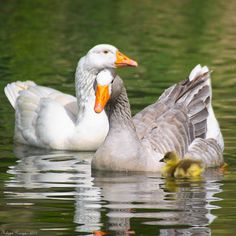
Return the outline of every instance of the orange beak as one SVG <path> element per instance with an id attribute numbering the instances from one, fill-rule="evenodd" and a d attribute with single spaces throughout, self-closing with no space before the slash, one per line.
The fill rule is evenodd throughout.
<path id="1" fill-rule="evenodd" d="M 109 87 L 108 85 L 104 85 L 104 86 L 98 84 L 96 90 L 96 98 L 95 103 L 94 110 L 96 113 L 100 113 L 102 112 L 110 97 L 109 91 Z"/>
<path id="2" fill-rule="evenodd" d="M 116 60 L 115 65 L 118 67 L 123 67 L 127 66 L 136 67 L 138 66 L 138 63 L 135 61 L 131 59 L 125 55 L 118 51 L 116 53 Z"/>

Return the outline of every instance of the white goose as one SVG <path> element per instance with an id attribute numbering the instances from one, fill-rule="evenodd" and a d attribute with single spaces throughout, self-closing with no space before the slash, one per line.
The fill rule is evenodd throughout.
<path id="1" fill-rule="evenodd" d="M 179 83 L 172 86 L 163 93 L 157 102 L 147 107 L 132 118 L 131 116 L 130 107 L 126 91 L 122 81 L 118 76 L 114 77 L 109 70 L 104 70 L 100 72 L 97 78 L 96 99 L 94 110 L 101 113 L 105 106 L 109 121 L 109 132 L 103 144 L 98 148 L 92 161 L 92 167 L 99 170 L 122 171 L 160 171 L 163 166 L 162 158 L 168 152 L 175 152 L 181 159 L 188 158 L 195 160 L 200 160 L 204 168 L 221 166 L 224 162 L 223 157 L 224 144 L 221 132 L 213 111 L 211 103 L 212 94 L 211 92 L 210 73 L 207 67 L 202 67 L 198 65 L 192 71 L 187 79 Z"/>
<path id="2" fill-rule="evenodd" d="M 21 82 L 15 82 L 7 85 L 4 90 L 8 99 L 15 110 L 15 141 L 21 143 L 44 148 L 71 150 L 96 150 L 104 140 L 107 134 L 109 126 L 105 111 L 98 114 L 93 111 L 95 99 L 94 85 L 98 72 L 108 67 L 112 72 L 116 67 L 131 66 L 137 66 L 137 63 L 120 52 L 114 46 L 106 44 L 102 44 L 94 47 L 83 57 L 79 60 L 75 75 L 76 97 L 66 94 L 51 88 L 40 86 L 31 81 Z"/>

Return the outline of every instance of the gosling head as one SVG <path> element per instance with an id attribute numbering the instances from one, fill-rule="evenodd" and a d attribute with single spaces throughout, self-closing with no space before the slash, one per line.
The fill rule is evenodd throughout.
<path id="1" fill-rule="evenodd" d="M 102 70 L 106 68 L 115 68 L 129 66 L 133 67 L 137 67 L 138 63 L 135 61 L 131 59 L 122 53 L 115 47 L 111 45 L 107 44 L 100 44 L 95 46 L 91 49 L 89 51 L 85 57 L 86 65 L 90 67 L 90 68 L 94 68 L 98 70 Z"/>
<path id="2" fill-rule="evenodd" d="M 174 166 L 178 164 L 180 160 L 180 159 L 177 154 L 178 153 L 172 152 L 167 152 L 164 157 L 160 160 L 160 162 L 164 162 L 168 165 L 170 165 Z"/>

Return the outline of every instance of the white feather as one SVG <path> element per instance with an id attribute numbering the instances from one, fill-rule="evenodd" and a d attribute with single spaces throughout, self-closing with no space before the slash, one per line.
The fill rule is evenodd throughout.
<path id="1" fill-rule="evenodd" d="M 192 71 L 190 72 L 189 79 L 191 81 L 200 75 L 201 73 L 202 68 L 200 64 L 198 64 L 198 65 L 194 67 Z"/>
<path id="2" fill-rule="evenodd" d="M 209 68 L 206 66 L 205 66 L 201 68 L 201 74 L 205 74 L 205 73 L 209 72 Z"/>
<path id="3" fill-rule="evenodd" d="M 18 97 L 20 92 L 27 89 L 31 86 L 35 86 L 36 84 L 34 82 L 30 81 L 20 82 L 22 81 L 18 81 L 7 85 L 4 89 L 5 94 L 7 97 L 13 108 L 15 109 L 16 101 Z"/>
<path id="4" fill-rule="evenodd" d="M 224 149 L 224 143 L 222 134 L 220 128 L 219 124 L 216 118 L 211 104 L 210 105 L 208 109 L 209 115 L 207 119 L 207 129 L 206 138 L 211 138 L 215 139 L 220 146 L 223 151 Z"/>
<path id="5" fill-rule="evenodd" d="M 208 72 L 209 72 L 209 68 L 207 66 L 203 66 L 203 68 L 199 63 L 198 65 L 194 67 L 192 71 L 190 72 L 189 79 L 191 81 L 193 80 L 199 76 Z"/>
<path id="6" fill-rule="evenodd" d="M 105 69 L 100 72 L 98 74 L 96 79 L 98 84 L 104 86 L 110 84 L 114 78 L 114 77 L 111 71 L 107 69 Z"/>

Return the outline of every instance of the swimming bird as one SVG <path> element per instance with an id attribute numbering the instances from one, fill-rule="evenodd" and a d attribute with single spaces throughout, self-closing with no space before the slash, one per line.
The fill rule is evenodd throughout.
<path id="1" fill-rule="evenodd" d="M 206 66 L 202 67 L 198 64 L 191 72 L 187 79 L 168 88 L 155 103 L 147 107 L 132 118 L 130 108 L 128 97 L 123 82 L 119 76 L 115 76 L 108 70 L 103 70 L 97 78 L 96 95 L 94 110 L 99 113 L 105 109 L 108 115 L 109 123 L 109 132 L 102 145 L 98 148 L 92 161 L 92 168 L 98 170 L 121 171 L 160 171 L 165 164 L 160 161 L 167 152 L 174 151 L 182 158 L 190 157 L 195 160 L 201 159 L 203 168 L 219 166 L 223 164 L 223 151 L 224 145 L 222 135 L 211 105 L 211 100 L 212 96 L 210 78 L 210 71 Z"/>
<path id="2" fill-rule="evenodd" d="M 106 44 L 101 44 L 94 47 L 83 57 L 79 60 L 76 71 L 75 76 L 76 97 L 61 92 L 52 88 L 40 86 L 31 81 L 22 82 L 18 81 L 7 85 L 4 90 L 7 97 L 12 106 L 15 110 L 15 134 L 14 136 L 15 142 L 26 144 L 42 148 L 72 150 L 96 150 L 99 145 L 103 142 L 107 134 L 109 126 L 107 117 L 104 111 L 99 114 L 94 112 L 95 93 L 94 86 L 97 75 L 103 69 L 108 68 L 112 72 L 116 67 L 133 66 L 137 66 L 137 62 L 129 58 L 123 54 L 114 46 Z"/>
<path id="3" fill-rule="evenodd" d="M 204 169 L 203 168 L 200 160 L 196 160 L 188 158 L 183 159 L 181 160 L 177 153 L 173 152 L 169 152 L 165 154 L 164 158 L 159 161 L 165 163 L 165 165 L 161 171 L 163 176 L 165 177 L 169 177 L 184 178 L 196 177 L 201 175 Z"/>

